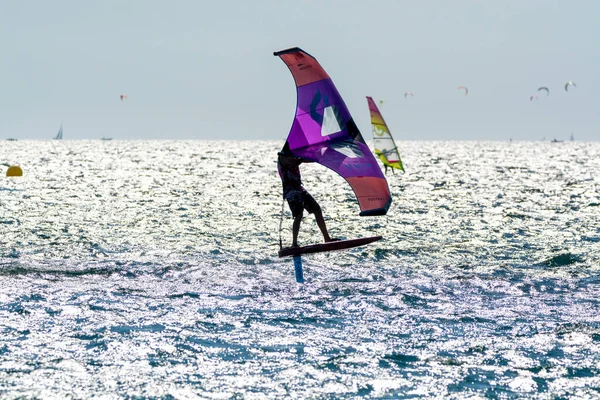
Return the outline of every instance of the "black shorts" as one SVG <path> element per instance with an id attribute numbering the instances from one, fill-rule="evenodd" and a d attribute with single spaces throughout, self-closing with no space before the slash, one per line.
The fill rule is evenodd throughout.
<path id="1" fill-rule="evenodd" d="M 316 201 L 308 192 L 296 190 L 288 194 L 287 201 L 291 211 L 294 218 L 302 215 L 304 209 L 309 213 L 320 211 L 320 206 Z"/>

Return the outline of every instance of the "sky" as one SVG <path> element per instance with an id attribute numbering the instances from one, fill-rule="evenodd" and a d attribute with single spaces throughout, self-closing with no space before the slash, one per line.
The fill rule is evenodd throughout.
<path id="1" fill-rule="evenodd" d="M 0 4 L 0 138 L 51 139 L 64 121 L 64 139 L 193 139 L 286 140 L 295 112 L 296 96 L 294 81 L 287 67 L 272 52 L 297 46 L 316 57 L 332 78 L 365 138 L 372 137 L 366 95 L 385 100 L 381 110 L 396 140 L 515 140 L 568 139 L 572 132 L 578 142 L 600 140 L 600 45 L 600 1 L 498 0 L 426 0 L 320 1 L 254 0 L 250 1 L 116 0 L 91 1 L 71 0 L 3 0 Z M 564 91 L 566 81 L 574 81 L 578 87 Z M 550 87 L 550 96 L 536 90 L 539 86 Z M 468 97 L 456 87 L 468 86 Z M 405 91 L 414 91 L 414 97 L 404 98 Z M 129 97 L 122 102 L 118 96 L 123 93 Z"/>

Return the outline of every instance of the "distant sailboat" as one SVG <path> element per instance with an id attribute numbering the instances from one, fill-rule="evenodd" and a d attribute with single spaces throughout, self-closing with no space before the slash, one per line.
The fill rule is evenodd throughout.
<path id="1" fill-rule="evenodd" d="M 63 124 L 62 121 L 59 130 L 57 134 L 53 139 L 56 140 L 62 140 L 63 138 Z"/>
<path id="2" fill-rule="evenodd" d="M 367 99 L 370 113 L 374 140 L 374 149 L 376 154 L 384 165 L 386 173 L 389 166 L 393 172 L 395 168 L 404 171 L 403 165 L 395 142 L 380 112 L 372 98 L 367 95 Z"/>

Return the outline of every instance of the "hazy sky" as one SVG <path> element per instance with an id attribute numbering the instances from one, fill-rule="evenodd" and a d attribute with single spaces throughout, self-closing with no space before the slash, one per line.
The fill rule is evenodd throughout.
<path id="1" fill-rule="evenodd" d="M 567 139 L 573 130 L 576 140 L 600 140 L 600 1 L 521 0 L 301 1 L 240 0 L 236 1 L 80 0 L 1 0 L 0 11 L 0 138 L 47 139 L 53 136 L 64 119 L 64 139 L 96 139 L 107 135 L 116 139 L 276 139 L 285 140 L 295 112 L 296 96 L 293 78 L 281 60 L 272 55 L 273 51 L 298 46 L 315 56 L 331 76 L 366 139 L 372 137 L 365 95 L 387 100 L 381 110 L 396 139 L 449 139 L 514 140 Z M 551 89 L 548 97 L 541 91 L 538 102 L 528 100 L 540 85 Z M 570 79 L 578 85 L 567 93 L 563 87 Z M 456 89 L 461 84 L 470 88 L 468 97 Z M 416 96 L 405 99 L 402 94 L 410 89 Z M 129 95 L 125 102 L 118 100 L 121 93 Z"/>

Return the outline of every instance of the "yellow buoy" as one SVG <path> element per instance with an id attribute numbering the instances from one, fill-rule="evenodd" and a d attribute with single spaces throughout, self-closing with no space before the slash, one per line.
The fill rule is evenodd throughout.
<path id="1" fill-rule="evenodd" d="M 23 174 L 21 167 L 14 165 L 9 167 L 6 173 L 6 176 L 9 177 L 18 176 L 22 176 Z"/>

